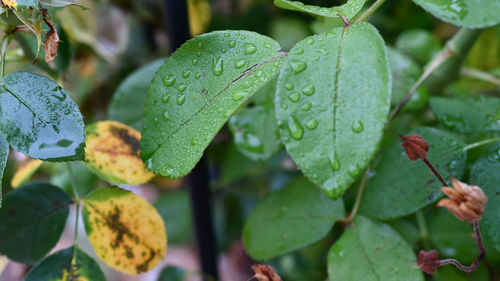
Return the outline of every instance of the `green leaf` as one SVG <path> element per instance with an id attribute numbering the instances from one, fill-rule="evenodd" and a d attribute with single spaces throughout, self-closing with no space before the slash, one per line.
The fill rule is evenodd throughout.
<path id="1" fill-rule="evenodd" d="M 328 234 L 336 220 L 344 217 L 344 208 L 342 200 L 334 201 L 329 198 L 321 191 L 304 178 L 297 178 L 282 189 L 269 195 L 255 206 L 246 223 L 243 230 L 243 241 L 248 252 L 253 258 L 260 260 L 266 260 L 316 242 Z"/>
<path id="2" fill-rule="evenodd" d="M 3 174 L 6 166 L 9 153 L 9 146 L 4 137 L 0 134 L 0 210 L 2 206 L 2 184 Z"/>
<path id="3" fill-rule="evenodd" d="M 498 0 L 479 1 L 473 0 L 412 0 L 417 4 L 438 18 L 446 22 L 459 26 L 473 28 L 478 28 L 496 25 L 496 24 L 500 23 L 500 1 Z"/>
<path id="4" fill-rule="evenodd" d="M 404 216 L 412 213 L 438 200 L 443 195 L 439 189 L 442 185 L 421 160 L 415 161 L 409 160 L 399 141 L 390 146 L 387 150 L 381 152 L 382 157 L 375 164 L 372 169 L 372 176 L 368 178 L 360 210 L 363 215 L 378 219 L 390 219 Z M 420 127 L 410 132 L 421 135 L 428 143 L 430 148 L 427 154 L 428 159 L 447 181 L 450 173 L 459 179 L 462 175 L 465 167 L 466 153 L 461 150 L 466 145 L 454 136 L 434 128 Z"/>
<path id="5" fill-rule="evenodd" d="M 439 122 L 447 128 L 454 131 L 467 134 L 474 133 L 479 133 L 489 131 L 500 131 L 500 124 L 495 120 L 495 116 L 497 109 L 500 105 L 500 98 L 481 96 L 480 97 L 466 98 L 452 98 L 432 97 L 430 100 L 430 105 L 433 112 Z"/>
<path id="6" fill-rule="evenodd" d="M 274 95 L 276 88 L 276 79 L 261 89 L 254 97 L 255 106 L 242 109 L 229 120 L 229 128 L 234 137 L 234 141 L 238 149 L 246 156 L 254 160 L 267 160 L 274 154 L 279 151 L 281 147 L 281 143 L 275 115 L 274 104 Z"/>
<path id="7" fill-rule="evenodd" d="M 187 272 L 183 269 L 179 267 L 175 266 L 166 266 L 161 272 L 158 281 L 182 281 L 186 280 Z"/>
<path id="8" fill-rule="evenodd" d="M 32 158 L 53 161 L 81 160 L 84 156 L 84 125 L 82 116 L 77 106 L 65 90 L 47 77 L 25 72 L 16 72 L 5 76 L 0 82 L 2 93 L 0 97 L 0 131 L 15 149 Z"/>
<path id="9" fill-rule="evenodd" d="M 310 180 L 322 188 L 332 198 L 339 198 L 367 166 L 377 151 L 383 132 L 390 104 L 391 79 L 384 42 L 374 27 L 367 23 L 359 23 L 346 28 L 338 28 L 326 33 L 312 36 L 298 43 L 291 51 L 281 71 L 277 85 L 276 110 L 281 136 L 288 152 L 297 165 Z"/>
<path id="10" fill-rule="evenodd" d="M 478 159 L 470 168 L 470 184 L 476 185 L 482 188 L 488 198 L 488 202 L 485 207 L 485 211 L 480 222 L 480 226 L 484 238 L 490 243 L 500 252 L 500 221 L 498 217 L 500 213 L 500 190 L 499 186 L 500 178 L 500 155 L 497 148 L 489 153 Z"/>
<path id="11" fill-rule="evenodd" d="M 108 119 L 123 123 L 137 130 L 141 130 L 144 116 L 144 106 L 148 89 L 152 79 L 155 73 L 164 62 L 166 60 L 162 58 L 152 62 L 140 68 L 131 74 L 122 82 L 114 93 L 108 109 Z"/>
<path id="12" fill-rule="evenodd" d="M 442 48 L 442 45 L 438 38 L 432 33 L 424 29 L 411 29 L 402 32 L 397 38 L 395 45 L 396 48 L 402 52 L 415 58 L 419 63 L 424 64 L 431 60 Z"/>
<path id="13" fill-rule="evenodd" d="M 59 188 L 48 183 L 30 183 L 19 188 L 7 194 L 4 205 L 0 210 L 0 253 L 5 255 L 10 259 L 21 263 L 32 264 L 45 256 L 57 243 L 64 229 L 69 212 L 69 206 L 72 202 L 70 197 L 63 191 Z"/>
<path id="14" fill-rule="evenodd" d="M 282 59 L 287 54 L 280 50 L 280 46 L 270 38 L 249 31 L 218 31 L 205 34 L 188 41 L 169 57 L 155 75 L 151 84 L 146 101 L 145 110 L 145 118 L 142 132 L 141 149 L 141 156 L 147 168 L 156 173 L 173 178 L 178 178 L 187 175 L 201 157 L 205 149 L 231 115 L 252 95 L 278 72 Z"/>
<path id="15" fill-rule="evenodd" d="M 407 94 L 419 78 L 422 73 L 420 66 L 412 59 L 399 51 L 392 48 L 388 48 L 388 52 L 391 68 L 393 81 L 392 88 L 391 106 L 397 106 L 400 102 Z M 415 111 L 421 109 L 426 106 L 429 94 L 424 84 L 422 84 L 412 96 L 403 108 L 403 110 L 410 111 Z"/>
<path id="16" fill-rule="evenodd" d="M 42 41 L 43 21 L 43 17 L 41 12 L 38 8 L 38 1 L 28 0 L 23 1 L 18 1 L 17 9 L 12 10 L 18 19 L 23 22 L 24 25 L 29 28 L 30 31 L 36 36 L 37 40 L 37 51 L 35 57 L 35 61 L 37 60 L 39 55 L 41 51 Z M 28 7 L 31 9 L 23 9 Z"/>
<path id="17" fill-rule="evenodd" d="M 48 6 L 57 7 L 62 7 L 70 5 L 75 5 L 84 7 L 77 1 L 75 0 L 39 0 L 41 4 Z"/>
<path id="18" fill-rule="evenodd" d="M 349 0 L 344 4 L 340 6 L 327 8 L 313 5 L 306 5 L 299 1 L 281 0 L 274 0 L 274 4 L 280 8 L 289 10 L 298 11 L 310 14 L 315 16 L 319 16 L 331 18 L 333 17 L 338 18 L 341 16 L 343 16 L 348 20 L 352 19 L 362 8 L 366 1 L 367 0 Z"/>
<path id="19" fill-rule="evenodd" d="M 66 249 L 58 251 L 44 259 L 31 270 L 25 278 L 24 281 L 60 281 L 79 280 L 106 281 L 106 279 L 98 264 L 93 259 L 80 249 L 72 246 Z"/>
<path id="20" fill-rule="evenodd" d="M 178 191 L 176 192 L 171 192 L 161 195 L 155 203 L 154 206 L 165 222 L 165 226 L 168 231 L 168 239 L 170 244 L 179 244 L 192 242 L 190 240 L 192 232 L 192 218 L 190 201 L 188 191 Z"/>
<path id="21" fill-rule="evenodd" d="M 401 237 L 396 231 L 386 224 L 376 222 L 361 216 L 357 216 L 350 227 L 346 230 L 339 240 L 333 245 L 328 254 L 328 272 L 330 281 L 345 280 L 380 281 L 391 281 L 410 280 L 415 281 L 424 280 L 424 276 L 417 266 L 415 255 L 410 247 Z"/>

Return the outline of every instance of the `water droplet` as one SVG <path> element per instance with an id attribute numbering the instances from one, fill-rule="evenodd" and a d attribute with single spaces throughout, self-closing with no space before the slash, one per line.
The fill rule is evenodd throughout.
<path id="1" fill-rule="evenodd" d="M 169 115 L 168 111 L 166 111 L 164 112 L 162 117 L 164 121 L 168 121 L 169 119 Z"/>
<path id="2" fill-rule="evenodd" d="M 360 170 L 358 166 L 356 165 L 351 165 L 348 170 L 348 174 L 353 177 L 356 177 L 360 172 Z"/>
<path id="3" fill-rule="evenodd" d="M 196 79 L 199 79 L 201 76 L 198 72 L 195 76 Z"/>
<path id="4" fill-rule="evenodd" d="M 306 64 L 300 60 L 292 59 L 290 62 L 291 67 L 293 72 L 296 74 L 300 73 L 301 72 L 306 69 Z"/>
<path id="5" fill-rule="evenodd" d="M 286 103 L 282 105 L 282 108 L 286 110 L 287 108 L 288 110 L 288 105 Z"/>
<path id="6" fill-rule="evenodd" d="M 244 90 L 235 91 L 232 96 L 233 100 L 236 101 L 242 100 L 242 99 L 246 98 L 249 94 L 249 90 L 247 89 L 242 89 Z"/>
<path id="7" fill-rule="evenodd" d="M 295 50 L 295 54 L 303 54 L 304 50 L 304 49 L 300 47 Z"/>
<path id="8" fill-rule="evenodd" d="M 203 46 L 202 42 L 199 42 L 198 45 L 199 48 L 202 48 Z"/>
<path id="9" fill-rule="evenodd" d="M 306 127 L 311 130 L 313 130 L 317 127 L 318 123 L 318 121 L 313 118 L 311 119 L 310 120 L 306 122 Z"/>
<path id="10" fill-rule="evenodd" d="M 303 129 L 301 125 L 297 119 L 292 114 L 289 118 L 288 125 L 288 129 L 291 136 L 293 138 L 297 140 L 299 140 L 302 138 L 303 134 Z"/>
<path id="11" fill-rule="evenodd" d="M 307 102 L 305 102 L 302 106 L 302 110 L 304 111 L 308 111 L 311 107 L 312 106 L 311 103 Z"/>
<path id="12" fill-rule="evenodd" d="M 192 71 L 184 71 L 182 75 L 184 79 L 185 78 L 186 79 L 190 76 L 191 72 Z"/>
<path id="13" fill-rule="evenodd" d="M 267 43 L 265 43 L 264 46 L 266 48 L 271 48 L 271 44 Z"/>
<path id="14" fill-rule="evenodd" d="M 186 87 L 186 85 L 184 84 L 179 84 L 177 88 L 177 90 L 181 92 L 185 91 Z"/>
<path id="15" fill-rule="evenodd" d="M 309 84 L 305 86 L 302 90 L 302 92 L 306 95 L 310 96 L 314 94 L 315 93 L 315 89 L 313 85 Z"/>
<path id="16" fill-rule="evenodd" d="M 247 55 L 255 53 L 257 50 L 256 46 L 254 44 L 250 43 L 244 43 L 245 54 Z"/>
<path id="17" fill-rule="evenodd" d="M 202 53 L 201 55 L 201 52 L 198 52 L 195 54 L 199 57 L 201 57 Z"/>
<path id="18" fill-rule="evenodd" d="M 287 83 L 284 85 L 285 89 L 290 90 L 292 90 L 294 87 L 294 85 L 290 83 Z"/>
<path id="19" fill-rule="evenodd" d="M 246 61 L 242 59 L 238 60 L 235 62 L 235 67 L 239 69 L 240 67 L 241 69 L 244 65 L 245 67 Z"/>
<path id="20" fill-rule="evenodd" d="M 192 146 L 194 146 L 198 145 L 200 141 L 198 137 L 193 137 L 191 143 Z"/>
<path id="21" fill-rule="evenodd" d="M 226 53 L 227 52 L 226 48 L 223 48 L 222 51 L 222 53 Z"/>
<path id="22" fill-rule="evenodd" d="M 165 93 L 162 97 L 162 102 L 164 103 L 168 103 L 169 99 L 170 99 L 170 95 L 166 94 Z"/>
<path id="23" fill-rule="evenodd" d="M 231 48 L 235 47 L 236 43 L 236 41 L 232 40 L 228 43 L 228 44 L 230 48 Z"/>
<path id="24" fill-rule="evenodd" d="M 223 72 L 223 59 L 220 57 L 218 57 L 213 59 L 212 68 L 213 73 L 217 76 L 220 76 Z"/>
<path id="25" fill-rule="evenodd" d="M 312 45 L 314 42 L 315 41 L 311 38 L 310 38 L 306 40 L 306 43 L 310 45 Z"/>
<path id="26" fill-rule="evenodd" d="M 288 97 L 290 101 L 295 102 L 299 101 L 300 97 L 300 94 L 298 92 L 294 92 L 292 93 L 291 93 Z"/>
<path id="27" fill-rule="evenodd" d="M 182 105 L 185 101 L 185 95 L 183 94 L 181 94 L 177 96 L 177 103 L 178 105 Z"/>
<path id="28" fill-rule="evenodd" d="M 361 132 L 364 130 L 364 126 L 361 120 L 356 120 L 358 121 L 354 121 L 351 127 L 352 131 L 356 133 L 360 133 Z"/>
<path id="29" fill-rule="evenodd" d="M 339 162 L 338 157 L 336 153 L 334 153 L 333 158 L 334 159 L 330 158 L 329 157 L 329 161 L 331 168 L 335 171 L 336 171 L 340 169 L 340 160 Z"/>
<path id="30" fill-rule="evenodd" d="M 241 38 L 243 40 L 247 39 L 246 38 L 246 35 L 242 35 Z"/>
<path id="31" fill-rule="evenodd" d="M 198 63 L 198 59 L 194 58 L 193 60 L 192 58 L 192 63 L 193 65 L 197 65 Z"/>
<path id="32" fill-rule="evenodd" d="M 154 123 L 157 124 L 159 123 L 159 118 L 157 117 L 154 118 Z"/>
<path id="33" fill-rule="evenodd" d="M 229 37 L 230 35 L 228 33 L 224 33 L 224 37 Z"/>
<path id="34" fill-rule="evenodd" d="M 175 76 L 170 74 L 170 75 L 165 76 L 163 80 L 163 84 L 168 87 L 174 85 L 176 80 Z"/>

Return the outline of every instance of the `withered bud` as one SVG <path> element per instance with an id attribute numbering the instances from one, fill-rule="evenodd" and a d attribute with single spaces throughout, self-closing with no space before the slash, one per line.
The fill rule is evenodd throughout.
<path id="1" fill-rule="evenodd" d="M 432 250 L 428 252 L 421 250 L 423 251 L 420 251 L 417 259 L 417 263 L 420 269 L 424 272 L 428 274 L 434 274 L 437 269 L 440 265 L 439 257 L 439 253 L 435 250 Z"/>
<path id="2" fill-rule="evenodd" d="M 484 212 L 484 208 L 487 202 L 487 198 L 486 196 L 480 187 L 471 185 L 461 182 L 454 178 L 452 178 L 452 188 L 448 187 L 442 187 L 441 191 L 446 194 L 449 198 L 441 199 L 437 205 L 446 208 L 455 215 L 458 219 L 472 223 L 479 221 Z"/>
<path id="3" fill-rule="evenodd" d="M 251 277 L 255 279 L 256 279 L 260 281 L 282 281 L 282 280 L 278 274 L 277 274 L 273 268 L 265 264 L 254 264 L 256 265 L 252 265 L 252 269 L 255 271 L 255 275 Z"/>
<path id="4" fill-rule="evenodd" d="M 420 158 L 422 159 L 426 159 L 426 153 L 429 149 L 429 146 L 427 142 L 420 135 L 416 134 L 410 134 L 412 135 L 404 136 L 400 135 L 401 141 L 402 141 L 401 145 L 405 150 L 409 159 L 413 161 L 415 161 Z"/>

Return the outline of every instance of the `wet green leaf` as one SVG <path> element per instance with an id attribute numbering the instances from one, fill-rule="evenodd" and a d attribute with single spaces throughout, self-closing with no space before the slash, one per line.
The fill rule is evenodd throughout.
<path id="1" fill-rule="evenodd" d="M 412 0 L 417 4 L 438 18 L 446 22 L 459 26 L 474 28 L 492 26 L 500 23 L 500 1 L 498 0 L 479 1 L 473 0 Z"/>
<path id="2" fill-rule="evenodd" d="M 47 77 L 25 72 L 16 72 L 5 76 L 0 82 L 2 93 L 0 97 L 0 131 L 11 145 L 17 150 L 33 158 L 52 161 L 79 160 L 83 159 L 84 137 L 84 126 L 83 119 L 78 107 L 65 90 Z"/>
<path id="3" fill-rule="evenodd" d="M 313 5 L 308 5 L 303 3 L 299 1 L 281 0 L 274 0 L 274 4 L 280 8 L 289 10 L 298 11 L 310 14 L 316 16 L 329 17 L 329 18 L 333 17 L 338 18 L 343 15 L 348 21 L 352 18 L 360 11 L 364 4 L 365 4 L 366 0 L 349 0 L 344 4 L 340 6 L 327 8 Z"/>
<path id="4" fill-rule="evenodd" d="M 383 132 L 390 104 L 391 79 L 384 42 L 374 27 L 367 23 L 359 23 L 346 28 L 338 28 L 329 32 L 310 37 L 298 43 L 291 51 L 282 68 L 277 87 L 276 110 L 281 136 L 288 152 L 297 165 L 310 180 L 319 186 L 332 198 L 339 198 L 366 167 L 377 151 Z"/>
<path id="5" fill-rule="evenodd" d="M 144 106 L 148 89 L 151 81 L 155 73 L 166 59 L 159 59 L 140 68 L 131 74 L 122 82 L 114 93 L 108 109 L 108 119 L 123 123 L 137 130 L 141 130 L 144 116 Z"/>
<path id="6" fill-rule="evenodd" d="M 246 223 L 243 230 L 243 241 L 248 252 L 253 258 L 260 260 L 266 260 L 313 243 L 321 239 L 330 231 L 336 220 L 344 216 L 343 200 L 334 201 L 326 196 L 322 191 L 318 189 L 305 178 L 297 178 L 282 189 L 269 195 L 255 206 Z"/>
<path id="7" fill-rule="evenodd" d="M 329 279 L 332 281 L 342 280 L 385 281 L 391 281 L 410 280 L 415 281 L 424 280 L 424 276 L 417 266 L 415 255 L 410 247 L 401 237 L 396 231 L 386 224 L 376 222 L 361 216 L 357 216 L 351 225 L 343 234 L 339 240 L 333 245 L 328 254 L 328 267 Z"/>
<path id="8" fill-rule="evenodd" d="M 388 48 L 389 59 L 391 67 L 393 82 L 391 104 L 393 106 L 397 106 L 410 90 L 417 81 L 422 73 L 422 70 L 416 62 L 399 51 L 391 48 Z M 410 111 L 415 111 L 421 109 L 426 106 L 429 94 L 425 85 L 422 84 L 412 96 L 403 108 L 403 110 Z"/>
<path id="9" fill-rule="evenodd" d="M 470 184 L 476 185 L 482 188 L 488 198 L 488 201 L 485 207 L 485 211 L 480 222 L 480 226 L 484 239 L 490 243 L 500 252 L 500 221 L 498 217 L 500 213 L 500 189 L 499 185 L 500 179 L 500 155 L 497 146 L 497 149 L 491 151 L 480 158 L 470 167 Z"/>
<path id="10" fill-rule="evenodd" d="M 189 173 L 201 157 L 205 149 L 219 130 L 234 112 L 261 87 L 276 75 L 285 53 L 280 50 L 280 46 L 270 38 L 249 31 L 218 31 L 202 35 L 185 43 L 162 65 L 154 77 L 146 99 L 144 123 L 142 133 L 141 156 L 147 168 L 156 173 L 173 178 L 179 178 Z"/>
<path id="11" fill-rule="evenodd" d="M 381 152 L 382 157 L 372 166 L 372 174 L 367 181 L 363 198 L 360 209 L 361 214 L 378 219 L 390 219 L 404 216 L 412 213 L 438 200 L 443 195 L 439 189 L 442 185 L 422 161 L 410 161 L 398 140 L 386 150 Z M 456 178 L 461 178 L 465 167 L 466 153 L 461 150 L 466 145 L 454 136 L 433 128 L 421 127 L 411 131 L 422 136 L 428 143 L 430 147 L 427 156 L 429 160 L 447 181 L 451 172 Z"/>
<path id="12" fill-rule="evenodd" d="M 78 247 L 71 247 L 66 249 L 58 251 L 44 259 L 32 269 L 24 279 L 26 281 L 107 281 L 102 271 L 96 261 L 95 261 Z"/>
<path id="13" fill-rule="evenodd" d="M 69 206 L 71 203 L 71 198 L 63 191 L 59 188 L 48 183 L 30 183 L 19 188 L 7 194 L 5 198 L 4 204 L 0 210 L 0 252 L 15 261 L 29 264 L 33 264 L 46 255 L 57 243 L 64 229 L 69 212 Z"/>
<path id="14" fill-rule="evenodd" d="M 238 149 L 246 156 L 254 160 L 267 160 L 274 154 L 279 151 L 281 147 L 281 143 L 275 115 L 274 104 L 274 96 L 276 88 L 276 81 L 273 81 L 258 91 L 252 100 L 256 104 L 252 107 L 248 107 L 241 110 L 229 120 L 229 127 L 234 137 L 234 141 Z"/>
<path id="15" fill-rule="evenodd" d="M 0 134 L 0 209 L 2 206 L 2 183 L 3 175 L 7 161 L 9 153 L 9 146 L 4 137 Z"/>
<path id="16" fill-rule="evenodd" d="M 432 97 L 430 100 L 430 105 L 433 112 L 439 122 L 447 128 L 456 132 L 469 134 L 472 133 L 478 133 L 490 131 L 500 131 L 500 123 L 495 120 L 496 109 L 500 106 L 500 98 L 481 96 L 480 97 L 466 98 L 454 98 Z"/>
<path id="17" fill-rule="evenodd" d="M 124 273 L 137 274 L 149 271 L 155 267 L 165 256 L 167 244 L 167 237 L 164 222 L 156 210 L 148 201 L 132 192 L 113 187 L 99 189 L 89 194 L 84 200 L 84 206 L 82 212 L 84 224 L 90 242 L 96 254 L 109 266 Z"/>
<path id="18" fill-rule="evenodd" d="M 431 60 L 441 49 L 442 45 L 438 38 L 434 34 L 429 31 L 422 29 L 411 29 L 402 32 L 398 37 L 396 41 L 395 46 L 398 50 L 412 57 L 417 60 L 420 64 L 424 64 Z"/>

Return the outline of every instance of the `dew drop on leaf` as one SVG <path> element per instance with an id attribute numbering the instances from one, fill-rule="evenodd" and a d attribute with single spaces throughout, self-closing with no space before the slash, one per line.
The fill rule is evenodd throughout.
<path id="1" fill-rule="evenodd" d="M 180 105 L 184 104 L 185 100 L 185 95 L 183 94 L 179 94 L 177 97 L 177 104 Z"/>
<path id="2" fill-rule="evenodd" d="M 298 140 L 302 139 L 303 135 L 303 128 L 302 126 L 295 116 L 291 115 L 290 116 L 288 123 L 288 129 L 291 136 L 293 138 L 297 140 Z"/>
<path id="3" fill-rule="evenodd" d="M 298 92 L 294 92 L 292 93 L 288 96 L 288 97 L 290 101 L 294 102 L 298 102 L 300 98 L 300 94 Z"/>
<path id="4" fill-rule="evenodd" d="M 317 126 L 318 125 L 318 121 L 315 119 L 314 118 L 310 119 L 310 120 L 306 122 L 306 128 L 311 129 L 309 130 L 314 130 Z"/>
<path id="5" fill-rule="evenodd" d="M 311 107 L 313 105 L 309 102 L 305 102 L 302 106 L 302 110 L 304 111 L 308 111 Z"/>
<path id="6" fill-rule="evenodd" d="M 286 88 L 284 89 L 291 90 L 294 88 L 293 84 L 289 83 L 286 83 L 284 87 Z"/>
<path id="7" fill-rule="evenodd" d="M 336 153 L 334 153 L 333 158 L 334 159 L 330 158 L 329 157 L 329 161 L 331 168 L 335 171 L 336 171 L 340 169 L 340 160 L 339 162 L 338 157 Z"/>
<path id="8" fill-rule="evenodd" d="M 361 132 L 364 130 L 364 126 L 361 120 L 356 120 L 358 121 L 354 121 L 351 127 L 352 131 L 356 133 L 360 133 Z"/>
<path id="9" fill-rule="evenodd" d="M 213 59 L 212 67 L 212 71 L 216 76 L 220 76 L 223 72 L 223 59 L 220 57 L 218 57 Z"/>
<path id="10" fill-rule="evenodd" d="M 309 84 L 305 86 L 302 91 L 304 94 L 310 96 L 314 94 L 315 93 L 315 89 L 313 85 Z"/>
<path id="11" fill-rule="evenodd" d="M 242 59 L 238 60 L 235 62 L 235 67 L 239 69 L 240 68 L 244 67 L 246 63 L 246 61 Z"/>
<path id="12" fill-rule="evenodd" d="M 292 69 L 295 74 L 297 74 L 301 72 L 306 69 L 306 64 L 299 60 L 295 59 L 290 62 L 290 64 Z"/>
<path id="13" fill-rule="evenodd" d="M 168 87 L 174 85 L 176 80 L 175 76 L 173 75 L 168 75 L 164 77 L 163 81 L 164 85 Z"/>

